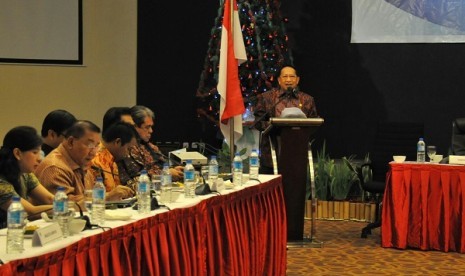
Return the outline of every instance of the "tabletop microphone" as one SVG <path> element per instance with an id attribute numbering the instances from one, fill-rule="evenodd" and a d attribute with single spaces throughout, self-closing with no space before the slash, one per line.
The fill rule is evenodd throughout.
<path id="1" fill-rule="evenodd" d="M 113 172 L 105 170 L 99 167 L 93 165 L 89 166 L 94 170 L 102 174 L 105 173 L 106 173 L 110 174 L 114 176 L 118 176 L 118 174 L 114 174 Z"/>
<path id="2" fill-rule="evenodd" d="M 75 206 L 77 206 L 78 207 L 80 216 L 75 219 L 80 219 L 86 221 L 85 225 L 84 230 L 92 229 L 92 225 L 93 226 L 90 221 L 90 218 L 86 215 L 84 215 L 81 206 L 77 203 L 75 201 Z M 88 211 L 90 211 L 89 209 Z"/>

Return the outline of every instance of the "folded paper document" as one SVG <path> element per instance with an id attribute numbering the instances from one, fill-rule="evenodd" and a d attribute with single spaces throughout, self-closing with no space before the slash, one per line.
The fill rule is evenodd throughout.
<path id="1" fill-rule="evenodd" d="M 456 164 L 465 165 L 465 156 L 450 155 L 449 158 L 449 164 Z"/>

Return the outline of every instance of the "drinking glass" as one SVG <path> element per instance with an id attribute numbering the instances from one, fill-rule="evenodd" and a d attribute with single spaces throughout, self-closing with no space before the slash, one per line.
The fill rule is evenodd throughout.
<path id="1" fill-rule="evenodd" d="M 209 167 L 210 166 L 205 165 L 203 166 L 201 166 L 201 175 L 203 178 L 202 180 L 208 181 Z"/>
<path id="2" fill-rule="evenodd" d="M 199 171 L 195 171 L 194 175 L 195 183 L 195 187 L 199 186 L 200 185 L 204 184 L 203 181 L 203 180 Z"/>
<path id="3" fill-rule="evenodd" d="M 431 146 L 427 146 L 427 153 L 431 163 L 432 162 L 433 162 L 434 157 L 436 154 L 436 146 L 430 145 Z"/>
<path id="4" fill-rule="evenodd" d="M 161 190 L 161 175 L 152 175 L 151 178 L 151 189 L 153 192 L 154 190 L 156 194 L 159 195 Z"/>

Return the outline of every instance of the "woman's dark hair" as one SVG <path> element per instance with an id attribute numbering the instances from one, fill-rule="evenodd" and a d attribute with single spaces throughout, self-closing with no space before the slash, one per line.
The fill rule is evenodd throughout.
<path id="1" fill-rule="evenodd" d="M 10 130 L 5 136 L 3 141 L 3 145 L 0 149 L 0 173 L 5 179 L 7 181 L 13 185 L 17 193 L 21 195 L 22 193 L 20 182 L 19 183 L 20 171 L 18 161 L 13 154 L 13 150 L 16 148 L 23 152 L 39 148 L 42 144 L 42 139 L 34 128 L 27 126 L 19 126 Z"/>

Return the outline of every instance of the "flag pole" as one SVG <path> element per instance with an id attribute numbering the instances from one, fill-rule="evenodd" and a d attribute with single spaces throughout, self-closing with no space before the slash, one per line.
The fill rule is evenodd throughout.
<path id="1" fill-rule="evenodd" d="M 233 161 L 235 156 L 234 145 L 235 145 L 234 140 L 234 117 L 233 117 L 229 119 L 230 129 L 230 159 L 231 169 L 231 173 L 233 173 Z"/>
<path id="2" fill-rule="evenodd" d="M 232 165 L 236 148 L 235 145 L 235 132 L 239 138 L 242 133 L 242 117 L 245 109 L 243 100 L 238 67 L 241 63 L 247 60 L 241 29 L 236 0 L 226 0 L 224 7 L 223 23 L 219 70 L 218 85 L 218 89 L 221 96 L 220 103 L 220 125 L 221 131 L 225 137 L 225 141 L 229 143 L 230 161 Z M 227 125 L 229 123 L 229 130 Z"/>
<path id="3" fill-rule="evenodd" d="M 231 174 L 233 174 L 233 162 L 235 154 L 234 147 L 235 143 L 234 134 L 234 125 L 235 127 L 234 121 L 234 117 L 229 118 L 230 138 L 230 158 L 231 170 Z M 233 14 L 234 10 L 234 6 L 233 5 L 234 1 L 230 1 L 230 26 L 234 26 L 234 18 Z M 234 27 L 232 27 L 230 31 L 232 35 L 233 38 L 234 36 Z"/>

